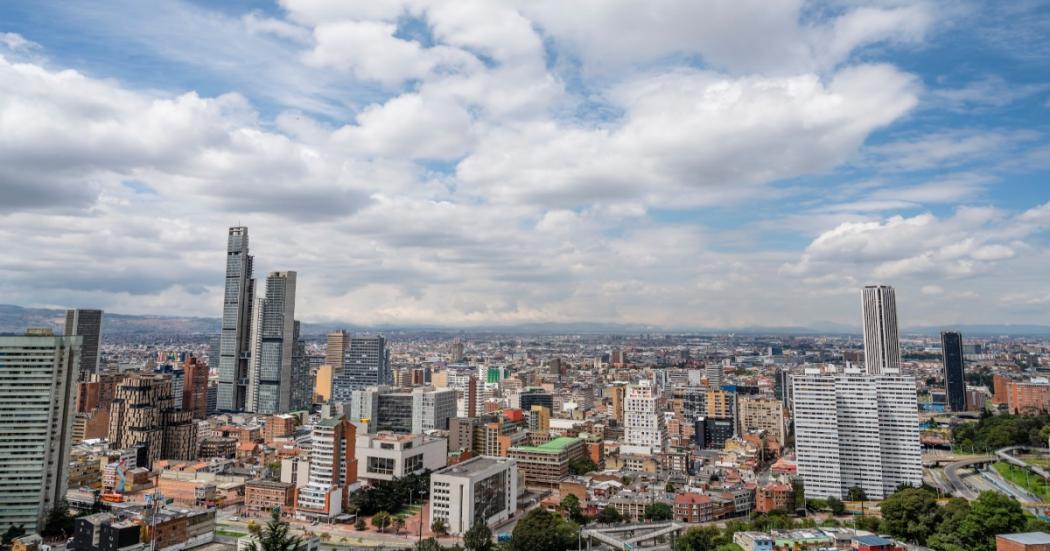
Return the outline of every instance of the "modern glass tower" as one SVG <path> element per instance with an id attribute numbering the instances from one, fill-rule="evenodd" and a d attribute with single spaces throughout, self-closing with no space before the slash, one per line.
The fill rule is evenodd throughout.
<path id="1" fill-rule="evenodd" d="M 100 350 L 103 316 L 103 310 L 79 309 L 71 309 L 66 312 L 64 336 L 78 336 L 82 337 L 79 374 L 81 380 L 88 380 L 93 375 L 98 373 L 100 368 Z"/>
<path id="2" fill-rule="evenodd" d="M 889 286 L 877 285 L 879 286 L 866 286 L 863 291 L 863 330 L 866 373 L 873 375 L 880 374 L 888 370 L 895 372 L 900 369 L 900 357 L 897 320 L 894 289 Z"/>
<path id="3" fill-rule="evenodd" d="M 255 283 L 253 276 L 253 258 L 249 253 L 248 227 L 238 226 L 229 228 L 223 312 L 221 329 L 218 374 L 217 401 L 216 407 L 221 411 L 243 411 L 246 403 L 248 378 L 248 365 L 250 354 L 251 325 Z"/>
<path id="4" fill-rule="evenodd" d="M 296 284 L 296 271 L 271 272 L 266 279 L 266 296 L 256 302 L 252 330 L 252 353 L 250 365 L 248 396 L 246 410 L 263 415 L 291 411 L 293 360 L 296 350 L 297 331 L 294 315 Z"/>
<path id="5" fill-rule="evenodd" d="M 333 394 L 332 398 L 334 402 L 349 402 L 353 391 L 364 389 L 368 387 L 389 384 L 390 380 L 388 353 L 385 344 L 385 338 L 381 336 L 351 338 L 343 368 L 339 374 L 333 376 Z"/>
<path id="6" fill-rule="evenodd" d="M 944 371 L 946 398 L 946 404 L 949 410 L 957 412 L 966 410 L 966 396 L 962 337 L 959 332 L 941 332 L 942 346 L 942 359 Z"/>

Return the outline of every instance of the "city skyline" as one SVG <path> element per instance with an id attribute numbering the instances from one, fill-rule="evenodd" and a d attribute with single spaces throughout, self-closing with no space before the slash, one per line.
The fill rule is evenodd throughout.
<path id="1" fill-rule="evenodd" d="M 1 253 L 0 304 L 102 309 L 108 312 L 212 316 L 223 300 L 221 235 L 229 226 L 250 226 L 259 271 L 298 270 L 298 313 L 307 322 L 467 326 L 598 321 L 672 327 L 798 326 L 824 321 L 853 324 L 854 289 L 877 282 L 894 286 L 900 296 L 902 324 L 1049 323 L 1050 288 L 1040 273 L 1050 261 L 1045 121 L 1048 100 L 1045 14 L 1029 4 L 915 2 L 815 9 L 790 1 L 748 18 L 753 6 L 666 2 L 639 19 L 627 5 L 560 11 L 547 2 L 509 3 L 458 12 L 441 3 L 391 2 L 367 11 L 337 2 L 210 6 L 182 1 L 153 6 L 116 2 L 89 10 L 75 5 L 10 3 L 0 9 L 0 132 L 11 139 L 0 144 L 0 233 L 10 245 Z M 506 23 L 499 33 L 481 32 L 495 19 Z M 689 26 L 667 28 L 665 21 L 691 21 Z"/>

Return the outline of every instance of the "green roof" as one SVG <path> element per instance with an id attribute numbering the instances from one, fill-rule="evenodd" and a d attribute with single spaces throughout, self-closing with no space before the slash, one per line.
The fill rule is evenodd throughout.
<path id="1" fill-rule="evenodd" d="M 544 453 L 560 453 L 570 446 L 580 441 L 580 439 L 572 437 L 559 437 L 539 446 L 516 446 L 511 449 L 529 452 Z"/>

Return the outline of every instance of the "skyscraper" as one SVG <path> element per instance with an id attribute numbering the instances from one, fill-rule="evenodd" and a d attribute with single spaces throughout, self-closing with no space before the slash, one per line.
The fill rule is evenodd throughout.
<path id="1" fill-rule="evenodd" d="M 338 371 L 342 369 L 349 342 L 349 335 L 344 329 L 327 333 L 327 346 L 325 358 L 325 364 L 330 365 L 334 371 Z"/>
<path id="2" fill-rule="evenodd" d="M 296 271 L 271 272 L 266 279 L 266 296 L 257 300 L 252 327 L 252 342 L 246 410 L 260 414 L 282 413 L 292 410 L 293 359 L 295 355 L 297 338 L 294 314 L 296 283 Z"/>
<path id="3" fill-rule="evenodd" d="M 209 375 L 209 366 L 198 358 L 191 356 L 183 363 L 183 368 L 185 380 L 182 399 L 182 409 L 190 413 L 194 419 L 207 419 L 207 398 Z"/>
<path id="4" fill-rule="evenodd" d="M 315 376 L 311 368 L 309 355 L 307 357 L 305 342 L 301 337 L 301 324 L 297 319 L 294 323 L 294 351 L 292 359 L 290 410 L 308 409 L 312 403 L 315 384 Z"/>
<path id="5" fill-rule="evenodd" d="M 891 493 L 902 484 L 917 486 L 923 483 L 915 380 L 911 377 L 897 374 L 868 375 L 852 370 L 845 374 L 826 375 L 812 372 L 792 377 L 798 474 L 804 479 L 807 497 L 822 498 L 829 496 L 844 499 L 850 488 L 858 486 L 864 489 L 867 496 L 880 499 Z"/>
<path id="6" fill-rule="evenodd" d="M 177 410 L 174 402 L 182 399 L 182 394 L 174 391 L 172 377 L 166 374 L 133 373 L 117 385 L 114 399 L 111 405 L 108 436 L 110 448 L 117 449 L 129 448 L 144 443 L 147 447 L 148 466 L 158 459 L 172 459 L 187 460 L 196 458 L 196 440 L 197 426 L 193 419 L 193 412 Z"/>
<path id="7" fill-rule="evenodd" d="M 877 285 L 863 288 L 863 330 L 866 373 L 874 375 L 880 374 L 887 370 L 900 370 L 900 358 L 897 319 L 894 290 L 891 286 Z"/>
<path id="8" fill-rule="evenodd" d="M 389 372 L 388 359 L 388 353 L 385 346 L 385 338 L 381 336 L 374 337 L 359 337 L 351 338 L 342 372 L 334 375 L 333 380 L 332 400 L 336 402 L 350 402 L 352 392 L 372 386 L 386 385 L 392 382 Z"/>
<path id="9" fill-rule="evenodd" d="M 941 332 L 942 346 L 942 360 L 943 364 L 947 407 L 951 411 L 957 412 L 966 410 L 966 388 L 964 374 L 964 363 L 962 337 L 959 332 Z"/>
<path id="10" fill-rule="evenodd" d="M 650 453 L 663 452 L 666 436 L 663 414 L 658 409 L 657 405 L 658 397 L 650 381 L 645 380 L 627 387 L 624 404 L 625 443 L 629 446 L 641 448 L 648 448 Z"/>
<path id="11" fill-rule="evenodd" d="M 64 336 L 78 336 L 82 337 L 79 374 L 80 380 L 90 380 L 92 375 L 97 374 L 100 369 L 100 349 L 102 330 L 103 310 L 77 309 L 71 309 L 66 312 Z"/>
<path id="12" fill-rule="evenodd" d="M 36 532 L 46 512 L 65 497 L 74 415 L 74 387 L 77 381 L 81 336 L 53 336 L 50 331 L 34 331 L 24 336 L 0 336 L 0 433 L 0 532 L 14 525 L 22 525 L 28 533 Z"/>
<path id="13" fill-rule="evenodd" d="M 252 313 L 254 298 L 255 281 L 253 277 L 253 258 L 249 253 L 249 239 L 247 226 L 229 227 L 222 323 L 221 327 L 216 406 L 219 411 L 242 411 L 246 403 L 248 378 L 248 365 L 250 354 Z"/>

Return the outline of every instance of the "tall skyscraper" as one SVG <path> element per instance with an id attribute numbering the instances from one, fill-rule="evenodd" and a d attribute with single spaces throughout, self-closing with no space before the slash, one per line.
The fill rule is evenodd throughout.
<path id="1" fill-rule="evenodd" d="M 869 497 L 880 499 L 891 493 L 902 484 L 917 486 L 923 483 L 915 380 L 911 377 L 897 374 L 866 375 L 852 369 L 849 373 L 830 375 L 809 372 L 792 377 L 798 474 L 803 478 L 807 496 L 818 498 L 833 496 L 844 500 L 850 488 L 857 486 L 863 488 Z"/>
<path id="2" fill-rule="evenodd" d="M 626 391 L 624 406 L 625 443 L 629 446 L 649 449 L 650 453 L 663 452 L 666 436 L 663 413 L 659 411 L 657 406 L 658 396 L 650 381 L 644 380 L 637 384 L 629 385 Z"/>
<path id="3" fill-rule="evenodd" d="M 962 341 L 962 335 L 958 332 L 941 332 L 942 346 L 942 360 L 943 364 L 947 407 L 951 411 L 959 412 L 966 410 L 966 388 L 964 374 L 964 359 Z"/>
<path id="4" fill-rule="evenodd" d="M 325 358 L 325 364 L 332 366 L 334 371 L 338 371 L 342 369 L 349 342 L 349 334 L 344 329 L 327 333 L 327 346 Z"/>
<path id="5" fill-rule="evenodd" d="M 300 410 L 309 408 L 312 404 L 315 385 L 315 375 L 311 367 L 310 359 L 306 352 L 305 342 L 301 337 L 301 324 L 297 319 L 294 323 L 294 339 L 295 347 L 292 359 L 290 410 Z"/>
<path id="6" fill-rule="evenodd" d="M 103 310 L 79 309 L 71 309 L 66 312 L 64 336 L 82 336 L 79 373 L 80 380 L 85 381 L 89 380 L 100 371 L 100 350 L 102 330 Z"/>
<path id="7" fill-rule="evenodd" d="M 0 336 L 0 423 L 0 532 L 14 525 L 22 525 L 28 533 L 34 533 L 42 525 L 44 514 L 65 497 L 73 429 L 75 386 L 77 381 L 81 336 L 55 336 L 46 331 L 31 331 L 25 336 Z"/>
<path id="8" fill-rule="evenodd" d="M 295 355 L 297 338 L 294 314 L 296 283 L 296 271 L 271 272 L 266 279 L 266 295 L 256 301 L 252 329 L 252 342 L 248 392 L 246 410 L 260 414 L 283 413 L 292 410 L 293 359 Z"/>
<path id="9" fill-rule="evenodd" d="M 247 226 L 229 227 L 222 323 L 221 327 L 216 405 L 219 411 L 244 411 L 247 397 L 248 369 L 251 346 L 251 330 L 255 283 L 253 275 L 253 258 L 249 253 L 249 239 Z"/>
<path id="10" fill-rule="evenodd" d="M 196 440 L 197 426 L 193 419 L 193 412 L 177 410 L 174 402 L 182 399 L 182 394 L 174 391 L 172 377 L 166 374 L 133 373 L 117 385 L 110 412 L 108 437 L 110 448 L 123 450 L 143 443 L 147 448 L 148 464 L 139 466 L 151 466 L 157 459 L 170 459 L 187 460 L 196 458 Z"/>
<path id="11" fill-rule="evenodd" d="M 190 413 L 194 419 L 207 419 L 207 398 L 209 375 L 209 368 L 208 364 L 195 357 L 190 356 L 183 365 L 184 376 L 185 380 L 182 399 L 182 409 Z"/>
<path id="12" fill-rule="evenodd" d="M 865 362 L 867 374 L 875 375 L 880 374 L 887 370 L 900 370 L 900 360 L 898 330 L 894 288 L 889 286 L 880 285 L 876 286 L 866 286 L 863 290 L 863 329 Z"/>
<path id="13" fill-rule="evenodd" d="M 375 337 L 356 337 L 351 339 L 342 372 L 333 376 L 332 400 L 336 402 L 349 402 L 353 390 L 361 390 L 371 386 L 379 386 L 393 383 L 389 371 L 389 361 L 384 336 Z"/>

